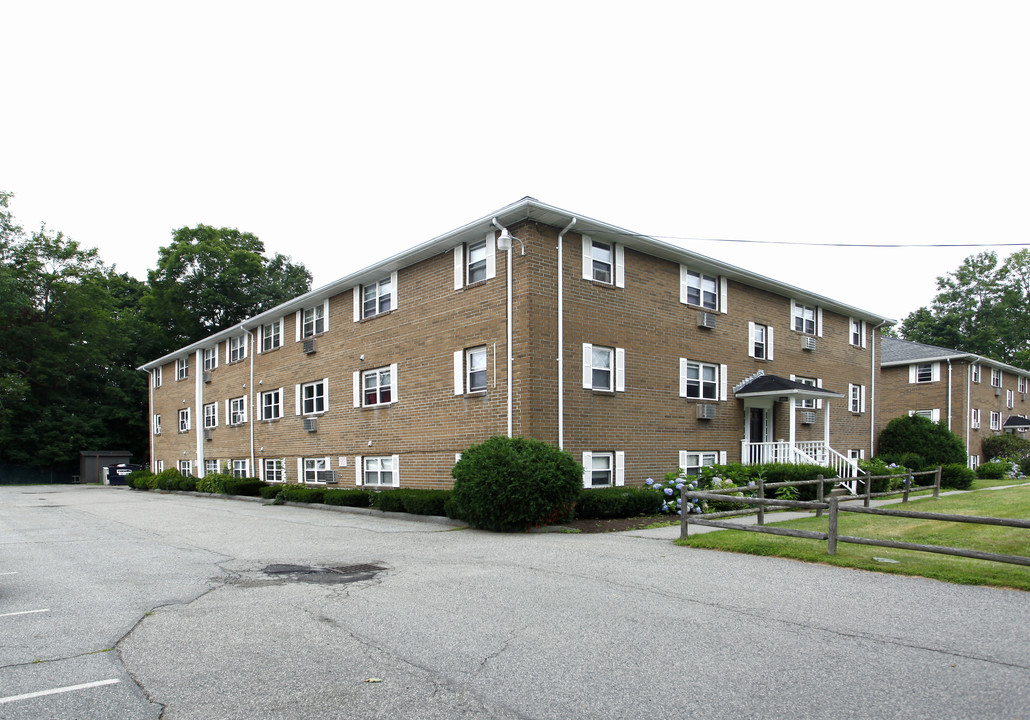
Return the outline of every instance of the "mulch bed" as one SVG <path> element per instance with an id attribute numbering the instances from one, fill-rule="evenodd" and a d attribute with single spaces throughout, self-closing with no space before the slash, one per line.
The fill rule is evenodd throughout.
<path id="1" fill-rule="evenodd" d="M 628 518 L 594 519 L 579 519 L 563 524 L 562 527 L 577 530 L 582 533 L 598 533 L 623 531 L 640 529 L 660 523 L 678 522 L 679 518 L 664 514 L 648 516 L 643 516 Z"/>

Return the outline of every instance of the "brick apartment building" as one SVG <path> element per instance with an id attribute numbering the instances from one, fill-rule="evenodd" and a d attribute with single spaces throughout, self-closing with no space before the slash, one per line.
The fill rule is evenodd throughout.
<path id="1" fill-rule="evenodd" d="M 451 469 L 461 451 L 494 435 L 529 436 L 560 446 L 584 462 L 586 486 L 636 484 L 683 466 L 691 471 L 711 463 L 773 461 L 831 463 L 850 473 L 854 459 L 872 454 L 880 357 L 878 326 L 892 321 L 665 243 L 527 198 L 140 367 L 151 375 L 152 467 L 200 475 L 222 469 L 267 480 L 374 486 L 449 487 Z"/>
<path id="2" fill-rule="evenodd" d="M 980 463 L 983 438 L 1007 432 L 1025 433 L 1030 424 L 1027 418 L 1030 404 L 1027 399 L 1029 372 L 979 355 L 913 342 L 884 337 L 882 341 L 881 374 L 880 427 L 885 426 L 891 419 L 908 414 L 919 414 L 935 421 L 946 421 L 948 428 L 962 438 L 967 447 L 969 466 L 975 469 Z"/>

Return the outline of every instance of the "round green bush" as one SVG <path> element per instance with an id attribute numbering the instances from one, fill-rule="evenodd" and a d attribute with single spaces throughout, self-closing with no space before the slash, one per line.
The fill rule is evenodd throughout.
<path id="1" fill-rule="evenodd" d="M 952 432 L 942 423 L 932 421 L 922 416 L 914 415 L 898 417 L 890 421 L 880 434 L 878 452 L 879 457 L 889 457 L 904 453 L 915 453 L 921 456 L 927 466 L 933 466 L 957 463 L 965 463 L 967 459 L 966 448 L 960 437 Z"/>
<path id="2" fill-rule="evenodd" d="M 445 509 L 477 527 L 495 531 L 524 531 L 534 527 L 564 522 L 572 519 L 575 505 L 582 488 L 582 467 L 570 454 L 544 442 L 522 437 L 510 438 L 498 436 L 467 449 L 451 471 L 455 481 L 451 496 L 452 505 Z"/>
<path id="3" fill-rule="evenodd" d="M 138 470 L 130 473 L 126 476 L 126 483 L 131 489 L 147 490 L 150 479 L 154 477 L 153 473 L 148 470 Z"/>
<path id="4" fill-rule="evenodd" d="M 941 482 L 941 486 L 951 488 L 962 490 L 970 489 L 975 477 L 975 472 L 962 463 L 955 463 L 942 466 Z M 932 477 L 925 476 L 920 480 L 921 484 L 928 484 L 932 481 Z"/>
<path id="5" fill-rule="evenodd" d="M 982 479 L 1001 479 L 1005 478 L 1010 467 L 1009 463 L 1003 462 L 992 462 L 981 463 L 976 470 L 976 477 Z"/>
<path id="6" fill-rule="evenodd" d="M 986 438 L 981 442 L 984 461 L 991 461 L 1001 458 L 1008 458 L 1018 460 L 1030 458 L 1030 440 L 1013 434 L 1007 433 Z"/>

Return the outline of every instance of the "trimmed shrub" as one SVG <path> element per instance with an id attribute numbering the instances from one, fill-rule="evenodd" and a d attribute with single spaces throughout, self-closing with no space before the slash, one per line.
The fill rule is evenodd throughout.
<path id="1" fill-rule="evenodd" d="M 954 463 L 942 466 L 941 482 L 941 486 L 951 488 L 962 490 L 970 489 L 975 476 L 974 471 L 961 463 Z M 928 484 L 926 478 L 930 476 L 924 476 L 919 484 Z M 932 483 L 932 478 L 928 481 Z"/>
<path id="2" fill-rule="evenodd" d="M 126 476 L 126 483 L 130 488 L 144 490 L 148 489 L 148 483 L 150 478 L 154 477 L 153 473 L 148 470 L 138 470 L 130 473 Z"/>
<path id="3" fill-rule="evenodd" d="M 226 493 L 225 484 L 228 480 L 230 482 L 236 479 L 231 474 L 221 473 L 209 473 L 197 481 L 196 488 L 197 492 L 216 493 Z"/>
<path id="4" fill-rule="evenodd" d="M 1002 458 L 1006 458 L 1018 461 L 1030 458 L 1030 440 L 1008 433 L 984 438 L 982 442 L 983 457 L 986 462 Z"/>
<path id="5" fill-rule="evenodd" d="M 289 502 L 322 504 L 324 500 L 326 489 L 319 487 L 313 487 L 297 484 L 285 484 L 280 487 L 278 495 L 281 499 Z"/>
<path id="6" fill-rule="evenodd" d="M 405 512 L 404 501 L 404 496 L 411 491 L 396 489 L 373 492 L 372 497 L 373 501 L 372 506 L 381 511 L 386 512 Z"/>
<path id="7" fill-rule="evenodd" d="M 225 479 L 223 483 L 224 493 L 233 495 L 255 497 L 259 497 L 261 488 L 265 487 L 266 483 L 256 478 L 240 478 L 233 477 Z"/>
<path id="8" fill-rule="evenodd" d="M 525 531 L 532 527 L 565 522 L 573 517 L 575 504 L 582 489 L 582 467 L 570 454 L 544 442 L 522 437 L 510 438 L 498 436 L 467 449 L 451 470 L 455 481 L 451 496 L 453 504 L 449 510 L 463 520 L 480 528 L 497 531 Z"/>
<path id="9" fill-rule="evenodd" d="M 768 483 L 790 482 L 812 480 L 816 480 L 820 474 L 824 477 L 824 495 L 828 495 L 837 481 L 837 472 L 831 467 L 827 467 L 811 464 L 796 464 L 772 463 L 757 467 L 764 472 L 764 481 Z M 797 491 L 796 499 L 802 501 L 814 501 L 817 497 L 817 484 L 810 484 L 792 488 Z M 770 497 L 770 493 L 766 492 L 766 497 Z M 775 495 L 776 488 L 771 495 Z"/>
<path id="10" fill-rule="evenodd" d="M 403 505 L 405 511 L 412 514 L 432 516 L 446 516 L 445 506 L 451 495 L 450 490 L 414 489 L 408 491 L 402 498 Z"/>
<path id="11" fill-rule="evenodd" d="M 607 488 L 582 488 L 575 509 L 576 519 L 599 519 L 631 517 L 657 514 L 662 503 L 661 498 L 657 492 L 649 487 L 611 487 Z"/>
<path id="12" fill-rule="evenodd" d="M 1011 465 L 1006 462 L 1000 462 L 994 461 L 992 462 L 982 463 L 976 470 L 976 477 L 982 479 L 1002 479 L 1006 477 Z"/>
<path id="13" fill-rule="evenodd" d="M 1026 476 L 1030 476 L 1030 457 L 1025 458 L 1019 462 L 1020 472 Z"/>
<path id="14" fill-rule="evenodd" d="M 177 483 L 180 478 L 183 477 L 177 469 L 169 468 L 156 475 L 149 476 L 146 481 L 147 489 L 164 489 L 162 490 L 175 489 L 169 487 L 171 483 Z"/>
<path id="15" fill-rule="evenodd" d="M 279 483 L 267 485 L 259 489 L 259 496 L 265 499 L 274 499 L 280 492 L 284 485 L 284 484 Z"/>
<path id="16" fill-rule="evenodd" d="M 903 453 L 916 453 L 922 456 L 924 462 L 923 467 L 959 463 L 965 463 L 967 459 L 966 447 L 959 436 L 949 430 L 945 424 L 933 421 L 921 416 L 913 415 L 894 418 L 881 432 L 879 437 L 878 456 L 885 457 Z"/>
<path id="17" fill-rule="evenodd" d="M 373 499 L 371 491 L 356 489 L 327 489 L 324 495 L 324 504 L 328 505 L 354 507 L 371 507 Z M 274 497 L 274 495 L 266 496 L 263 492 L 268 488 L 262 488 L 262 496 L 267 497 Z"/>
<path id="18" fill-rule="evenodd" d="M 913 452 L 906 452 L 902 453 L 883 453 L 873 460 L 878 460 L 888 465 L 894 465 L 902 467 L 912 471 L 919 471 L 927 468 L 928 464 L 925 458 L 920 454 Z M 936 465 L 931 466 L 936 468 Z"/>
<path id="19" fill-rule="evenodd" d="M 868 461 L 859 460 L 858 464 L 859 468 L 875 478 L 870 489 L 872 493 L 880 493 L 903 489 L 906 475 L 911 468 L 883 457 L 878 457 Z M 859 478 L 858 493 L 865 493 L 864 479 Z"/>

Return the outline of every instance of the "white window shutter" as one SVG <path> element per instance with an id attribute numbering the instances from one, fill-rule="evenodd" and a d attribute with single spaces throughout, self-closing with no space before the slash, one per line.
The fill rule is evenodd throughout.
<path id="1" fill-rule="evenodd" d="M 816 399 L 816 409 L 823 409 L 823 399 Z M 817 387 L 822 388 L 823 386 L 823 380 L 817 377 L 816 384 L 817 382 Z"/>
<path id="2" fill-rule="evenodd" d="M 724 364 L 719 365 L 720 399 L 722 401 L 726 401 L 728 397 L 728 366 Z"/>
<path id="3" fill-rule="evenodd" d="M 772 361 L 774 358 L 774 330 L 772 326 L 767 326 L 766 333 L 766 355 L 768 360 Z"/>
<path id="4" fill-rule="evenodd" d="M 862 413 L 866 412 L 866 386 L 861 384 L 860 389 L 860 395 L 861 411 Z"/>
<path id="5" fill-rule="evenodd" d="M 614 486 L 625 486 L 625 451 L 615 451 L 615 469 Z"/>
<path id="6" fill-rule="evenodd" d="M 582 382 L 584 389 L 592 389 L 592 345 L 589 343 L 583 343 L 583 365 Z"/>
<path id="7" fill-rule="evenodd" d="M 934 422 L 940 422 L 940 414 L 941 412 L 939 408 L 931 409 L 931 420 Z"/>
<path id="8" fill-rule="evenodd" d="M 593 280 L 592 247 L 592 241 L 591 237 L 587 235 L 582 235 L 582 275 L 584 279 Z"/>
<path id="9" fill-rule="evenodd" d="M 909 383 L 911 384 L 916 383 L 916 365 L 912 364 L 909 367 Z"/>
<path id="10" fill-rule="evenodd" d="M 303 314 L 303 310 L 298 310 L 295 314 L 295 338 L 296 342 L 300 342 L 302 336 Z"/>
<path id="11" fill-rule="evenodd" d="M 464 350 L 458 350 L 453 353 L 453 369 L 454 395 L 460 395 L 464 394 Z"/>
<path id="12" fill-rule="evenodd" d="M 685 469 L 687 462 L 687 451 L 681 451 L 677 454 L 679 455 L 678 464 L 678 468 L 681 470 Z"/>
<path id="13" fill-rule="evenodd" d="M 304 467 L 303 458 L 299 457 L 297 459 L 297 481 L 303 483 L 305 479 L 304 476 Z"/>
<path id="14" fill-rule="evenodd" d="M 494 232 L 489 232 L 486 236 L 486 279 L 493 279 L 496 275 L 496 244 Z"/>
<path id="15" fill-rule="evenodd" d="M 399 306 L 399 298 L 398 275 L 397 271 L 393 271 L 391 274 L 392 302 L 391 309 L 396 310 Z"/>
<path id="16" fill-rule="evenodd" d="M 360 371 L 353 371 L 353 407 L 361 407 L 361 376 Z"/>
<path id="17" fill-rule="evenodd" d="M 679 380 L 679 397 L 687 397 L 687 360 L 684 358 L 680 358 L 679 363 L 680 363 Z"/>
<path id="18" fill-rule="evenodd" d="M 584 451 L 582 454 L 582 459 L 583 473 L 582 480 L 584 488 L 589 488 L 591 485 L 592 452 Z"/>
<path id="19" fill-rule="evenodd" d="M 461 290 L 464 286 L 464 252 L 465 246 L 462 244 L 454 247 L 454 291 Z"/>
<path id="20" fill-rule="evenodd" d="M 355 484 L 359 486 L 363 485 L 363 467 L 362 456 L 355 456 Z"/>
<path id="21" fill-rule="evenodd" d="M 264 325 L 259 325 L 255 333 L 256 337 L 256 353 L 261 354 L 263 350 L 263 333 Z M 217 364 L 218 352 L 217 345 L 216 345 L 214 354 Z"/>
<path id="22" fill-rule="evenodd" d="M 934 362 L 932 365 L 932 381 L 936 382 L 940 380 L 941 362 Z"/>
<path id="23" fill-rule="evenodd" d="M 720 276 L 719 280 L 720 286 L 720 297 L 719 308 L 721 313 L 724 314 L 728 313 L 728 279 L 724 276 Z"/>
<path id="24" fill-rule="evenodd" d="M 400 487 L 399 470 L 399 455 L 394 454 L 396 455 L 392 455 L 393 478 L 392 487 Z"/>
<path id="25" fill-rule="evenodd" d="M 823 311 L 822 307 L 816 307 L 816 314 L 817 315 L 816 322 L 816 329 L 818 337 L 823 337 Z"/>
<path id="26" fill-rule="evenodd" d="M 326 298 L 323 303 L 323 311 L 324 323 L 323 332 L 329 332 L 330 328 L 330 319 L 329 300 L 330 299 Z"/>
<path id="27" fill-rule="evenodd" d="M 232 425 L 232 417 L 230 413 L 230 400 L 227 399 L 225 402 L 225 415 L 226 425 Z"/>
<path id="28" fill-rule="evenodd" d="M 398 364 L 394 363 L 390 365 L 391 393 L 391 404 L 395 404 L 398 399 L 398 371 L 397 373 Z"/>
<path id="29" fill-rule="evenodd" d="M 357 285 L 352 288 L 353 312 L 353 321 L 358 322 L 361 318 L 361 285 Z"/>
<path id="30" fill-rule="evenodd" d="M 295 414 L 299 416 L 302 414 L 301 388 L 301 384 L 295 384 Z"/>
<path id="31" fill-rule="evenodd" d="M 862 335 L 861 340 L 861 347 L 866 349 L 867 345 L 867 338 L 866 340 L 867 328 L 866 321 L 862 320 L 861 323 L 861 331 Z M 862 452 L 864 453 L 864 449 Z"/>
<path id="32" fill-rule="evenodd" d="M 625 348 L 615 348 L 615 390 L 621 393 L 625 391 Z"/>
<path id="33" fill-rule="evenodd" d="M 324 378 L 323 381 L 324 407 L 327 412 L 330 406 L 329 383 L 329 378 Z"/>
<path id="34" fill-rule="evenodd" d="M 719 451 L 719 465 L 727 465 L 727 451 Z"/>
<path id="35" fill-rule="evenodd" d="M 680 264 L 680 302 L 683 304 L 687 304 L 688 298 L 688 291 L 689 287 L 688 282 L 688 270 L 687 266 Z"/>
<path id="36" fill-rule="evenodd" d="M 790 312 L 788 328 L 792 329 L 796 329 L 795 323 L 796 309 L 797 305 L 795 300 L 791 299 L 790 302 Z"/>
<path id="37" fill-rule="evenodd" d="M 625 247 L 621 244 L 614 244 L 615 264 L 615 283 L 616 287 L 625 288 Z"/>
<path id="38" fill-rule="evenodd" d="M 755 358 L 755 324 L 753 321 L 749 321 L 748 326 L 748 357 Z"/>

